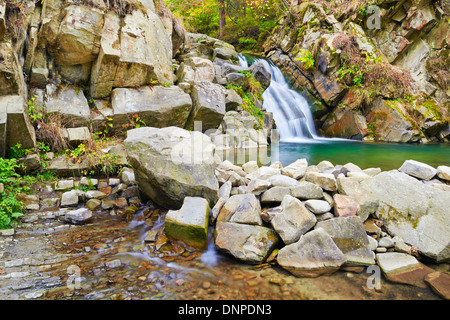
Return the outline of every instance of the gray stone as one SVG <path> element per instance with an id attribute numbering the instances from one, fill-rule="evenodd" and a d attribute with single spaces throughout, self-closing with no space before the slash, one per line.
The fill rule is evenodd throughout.
<path id="1" fill-rule="evenodd" d="M 392 238 L 384 237 L 378 241 L 378 246 L 388 248 L 390 248 L 395 246 L 395 242 L 394 241 Z"/>
<path id="2" fill-rule="evenodd" d="M 266 204 L 264 203 L 278 202 L 282 202 L 285 196 L 287 195 L 291 195 L 291 188 L 287 187 L 273 187 L 265 191 L 261 196 L 261 203 Z"/>
<path id="3" fill-rule="evenodd" d="M 334 175 L 330 173 L 329 173 L 307 172 L 305 174 L 305 179 L 306 181 L 314 183 L 318 185 L 327 191 L 337 191 L 337 187 L 336 180 Z"/>
<path id="4" fill-rule="evenodd" d="M 299 179 L 303 177 L 305 175 L 307 167 L 308 167 L 308 163 L 306 159 L 298 159 L 298 160 L 281 169 L 281 173 L 295 179 Z"/>
<path id="5" fill-rule="evenodd" d="M 217 219 L 218 222 L 230 222 L 247 224 L 252 225 L 262 225 L 262 222 L 260 214 L 261 210 L 260 202 L 259 201 L 254 194 L 248 193 L 246 194 L 240 194 L 231 196 L 226 202 L 222 208 Z"/>
<path id="6" fill-rule="evenodd" d="M 90 130 L 86 127 L 78 127 L 76 128 L 68 128 L 67 130 L 69 143 L 73 146 L 76 147 L 80 144 L 84 144 L 88 142 L 91 138 Z"/>
<path id="7" fill-rule="evenodd" d="M 120 178 L 125 184 L 130 185 L 136 184 L 135 175 L 133 169 L 125 167 L 124 167 L 120 173 L 119 176 Z"/>
<path id="8" fill-rule="evenodd" d="M 163 127 L 175 126 L 183 128 L 191 112 L 192 106 L 192 101 L 189 95 L 176 86 L 165 87 L 161 86 L 155 86 L 151 89 L 147 86 L 139 89 L 125 88 L 117 88 L 113 90 L 111 102 L 114 114 L 113 117 L 113 122 L 115 130 L 123 130 L 122 126 L 130 123 L 133 114 L 138 114 L 146 126 L 162 128 Z"/>
<path id="9" fill-rule="evenodd" d="M 78 198 L 83 197 L 84 197 L 84 192 L 80 190 L 70 190 L 72 191 L 65 192 L 62 194 L 61 201 L 61 207 L 69 207 L 78 205 L 80 199 Z"/>
<path id="10" fill-rule="evenodd" d="M 66 212 L 64 219 L 69 222 L 75 224 L 82 224 L 88 222 L 92 217 L 92 211 L 88 209 L 84 208 L 80 208 L 75 210 Z"/>
<path id="11" fill-rule="evenodd" d="M 280 174 L 280 169 L 276 168 L 266 167 L 268 166 L 263 166 L 254 171 L 251 173 L 246 175 L 246 178 L 250 180 L 255 179 L 267 180 L 272 176 Z"/>
<path id="12" fill-rule="evenodd" d="M 196 131 L 189 132 L 177 127 L 158 128 L 145 127 L 127 131 L 127 138 L 124 142 L 127 150 L 129 162 L 133 167 L 140 192 L 147 196 L 156 203 L 162 206 L 177 209 L 181 207 L 183 200 L 186 196 L 206 198 L 211 205 L 217 203 L 219 190 L 219 184 L 214 172 L 213 144 L 208 136 Z"/>
<path id="13" fill-rule="evenodd" d="M 71 85 L 60 89 L 55 84 L 48 84 L 46 88 L 46 95 L 45 106 L 48 114 L 57 113 L 61 115 L 64 127 L 68 128 L 88 126 L 90 118 L 90 111 L 87 99 L 84 95 L 82 90 L 75 90 Z"/>
<path id="14" fill-rule="evenodd" d="M 304 199 L 319 199 L 323 198 L 324 194 L 322 188 L 315 184 L 311 182 L 304 181 L 300 181 L 298 185 L 292 188 L 291 189 L 291 195 L 295 197 L 303 200 Z"/>
<path id="15" fill-rule="evenodd" d="M 271 223 L 274 229 L 280 236 L 285 244 L 290 244 L 295 242 L 316 224 L 316 217 L 304 207 L 300 200 L 289 195 L 286 195 L 281 203 L 281 211 L 272 218 Z"/>
<path id="16" fill-rule="evenodd" d="M 349 265 L 373 265 L 375 262 L 366 233 L 360 218 L 352 215 L 351 217 L 335 218 L 323 221 L 317 223 L 316 228 L 322 228 L 331 236 L 333 240 L 346 257 L 346 263 Z"/>
<path id="17" fill-rule="evenodd" d="M 87 199 L 102 199 L 106 197 L 106 194 L 103 192 L 96 190 L 90 190 L 85 192 L 85 195 Z"/>
<path id="18" fill-rule="evenodd" d="M 417 178 L 424 180 L 430 180 L 436 175 L 437 171 L 436 169 L 432 167 L 427 164 L 413 160 L 406 160 L 399 169 L 400 172 L 403 172 Z"/>
<path id="19" fill-rule="evenodd" d="M 331 210 L 331 206 L 330 205 L 327 201 L 321 200 L 306 200 L 304 204 L 306 208 L 315 214 L 322 214 L 330 211 Z"/>
<path id="20" fill-rule="evenodd" d="M 72 180 L 60 180 L 56 182 L 54 190 L 55 189 L 57 191 L 70 189 L 74 187 L 74 181 Z"/>
<path id="21" fill-rule="evenodd" d="M 399 272 L 412 267 L 416 267 L 419 263 L 417 259 L 410 255 L 404 253 L 390 252 L 386 252 L 388 253 L 376 254 L 377 263 L 385 274 L 391 274 Z"/>
<path id="22" fill-rule="evenodd" d="M 265 180 L 257 179 L 252 179 L 248 185 L 247 187 L 247 191 L 256 195 L 259 195 L 268 190 L 272 185 L 269 181 Z"/>
<path id="23" fill-rule="evenodd" d="M 242 261 L 253 264 L 260 264 L 264 262 L 269 255 L 277 246 L 279 241 L 276 233 L 271 229 L 260 226 L 234 223 L 228 222 L 217 222 L 216 229 L 215 244 L 216 248 Z"/>
<path id="24" fill-rule="evenodd" d="M 437 176 L 442 179 L 448 181 L 450 181 L 450 167 L 448 166 L 438 166 L 437 169 Z"/>
<path id="25" fill-rule="evenodd" d="M 302 236 L 298 242 L 285 246 L 278 252 L 277 259 L 278 264 L 296 276 L 305 277 L 315 277 L 326 274 L 330 274 L 336 271 L 345 263 L 346 259 L 344 255 L 334 242 L 330 236 L 325 230 L 318 228 Z"/>
<path id="26" fill-rule="evenodd" d="M 192 110 L 186 123 L 185 128 L 189 130 L 195 130 L 195 121 L 201 121 L 201 128 L 203 132 L 209 129 L 217 129 L 221 123 L 226 111 L 225 104 L 225 89 L 220 85 L 205 81 L 194 82 L 192 89 L 192 94 L 191 94 L 193 105 Z"/>
<path id="27" fill-rule="evenodd" d="M 300 184 L 296 179 L 287 176 L 285 175 L 279 174 L 277 175 L 271 176 L 268 180 L 273 186 L 288 187 L 292 187 L 296 186 Z"/>

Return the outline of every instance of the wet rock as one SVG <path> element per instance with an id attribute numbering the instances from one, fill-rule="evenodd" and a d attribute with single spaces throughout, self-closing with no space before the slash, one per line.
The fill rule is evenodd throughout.
<path id="1" fill-rule="evenodd" d="M 329 234 L 337 246 L 346 257 L 346 264 L 351 265 L 371 265 L 375 264 L 374 257 L 371 250 L 364 227 L 360 218 L 356 216 L 347 217 L 335 218 L 323 221 L 317 223 L 316 228 L 322 228 Z"/>
<path id="2" fill-rule="evenodd" d="M 171 238 L 183 241 L 190 246 L 197 248 L 205 249 L 207 247 L 208 231 L 208 226 L 209 212 L 210 208 L 207 200 L 199 197 L 185 197 L 182 207 L 178 210 L 169 210 L 165 219 L 165 230 L 168 237 Z"/>
<path id="3" fill-rule="evenodd" d="M 448 274 L 440 272 L 433 272 L 428 274 L 425 278 L 425 281 L 438 295 L 447 300 L 450 300 L 450 277 Z"/>
<path id="4" fill-rule="evenodd" d="M 257 264 L 263 263 L 277 245 L 278 243 L 278 236 L 273 230 L 265 227 L 252 225 L 241 224 L 229 222 L 217 222 L 216 229 L 215 244 L 218 249 L 227 253 L 240 260 L 248 263 Z"/>
<path id="5" fill-rule="evenodd" d="M 271 223 L 274 229 L 280 236 L 285 244 L 290 244 L 296 241 L 316 224 L 316 216 L 307 210 L 300 200 L 289 195 L 286 195 L 280 205 L 281 211 L 274 216 L 271 220 Z"/>
<path id="6" fill-rule="evenodd" d="M 87 208 L 92 211 L 95 211 L 99 209 L 102 203 L 102 201 L 98 199 L 91 199 L 86 202 L 86 208 Z"/>
<path id="7" fill-rule="evenodd" d="M 240 194 L 231 196 L 226 202 L 222 208 L 217 219 L 218 222 L 230 222 L 247 224 L 254 225 L 262 225 L 262 222 L 260 214 L 261 210 L 260 202 L 259 201 L 254 194 L 246 193 L 248 194 Z"/>
<path id="8" fill-rule="evenodd" d="M 434 270 L 422 264 L 414 257 L 405 253 L 389 252 L 381 253 L 376 254 L 377 262 L 388 280 L 394 282 L 412 285 L 422 287 L 426 287 L 424 280 L 427 275 L 434 272 Z"/>
<path id="9" fill-rule="evenodd" d="M 86 208 L 82 208 L 71 211 L 67 211 L 63 219 L 70 223 L 75 224 L 83 224 L 89 221 L 92 217 L 92 211 Z"/>
<path id="10" fill-rule="evenodd" d="M 399 169 L 400 172 L 403 172 L 417 178 L 424 180 L 430 180 L 436 175 L 437 171 L 436 169 L 432 167 L 427 164 L 413 160 L 406 160 Z"/>
<path id="11" fill-rule="evenodd" d="M 218 181 L 214 173 L 213 145 L 207 136 L 197 131 L 189 132 L 181 128 L 169 127 L 160 129 L 147 127 L 129 130 L 125 142 L 129 160 L 134 169 L 140 192 L 147 196 L 158 205 L 171 208 L 180 208 L 185 196 L 196 196 L 206 198 L 211 205 L 217 202 L 219 189 Z"/>
<path id="12" fill-rule="evenodd" d="M 315 277 L 326 274 L 330 274 L 336 271 L 345 263 L 346 259 L 344 255 L 327 232 L 320 227 L 302 236 L 299 241 L 286 246 L 279 250 L 277 257 L 278 264 L 296 276 L 303 277 Z"/>

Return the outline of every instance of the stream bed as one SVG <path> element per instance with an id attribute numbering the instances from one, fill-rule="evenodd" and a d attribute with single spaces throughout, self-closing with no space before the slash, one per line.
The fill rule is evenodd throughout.
<path id="1" fill-rule="evenodd" d="M 216 251 L 212 241 L 207 251 L 192 250 L 166 238 L 163 229 L 165 210 L 143 206 L 132 216 L 113 216 L 103 213 L 96 213 L 89 224 L 78 226 L 67 224 L 60 218 L 66 209 L 55 211 L 29 213 L 26 220 L 16 230 L 13 236 L 0 236 L 0 300 L 36 299 L 41 300 L 137 300 L 145 299 L 157 300 L 251 300 L 356 299 L 389 299 L 442 299 L 427 287 L 422 288 L 391 283 L 382 278 L 380 290 L 370 289 L 368 282 L 371 275 L 365 271 L 358 273 L 339 271 L 331 275 L 314 278 L 297 278 L 274 263 L 268 263 L 258 266 L 243 264 Z M 439 271 L 448 270 L 448 264 L 429 265 Z"/>

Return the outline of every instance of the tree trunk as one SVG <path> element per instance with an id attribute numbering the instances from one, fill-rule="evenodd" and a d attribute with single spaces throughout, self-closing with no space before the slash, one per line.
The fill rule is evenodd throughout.
<path id="1" fill-rule="evenodd" d="M 218 0 L 219 12 L 219 17 L 220 21 L 219 28 L 219 38 L 222 39 L 223 39 L 223 34 L 226 23 L 225 16 L 225 0 Z"/>

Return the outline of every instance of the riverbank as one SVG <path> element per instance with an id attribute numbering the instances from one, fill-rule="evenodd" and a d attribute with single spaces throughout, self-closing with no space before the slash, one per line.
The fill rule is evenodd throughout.
<path id="1" fill-rule="evenodd" d="M 165 217 L 168 210 L 154 205 L 131 193 L 136 191 L 132 175 L 128 175 L 126 189 L 123 176 L 109 179 L 94 179 L 82 178 L 60 180 L 53 187 L 52 198 L 60 197 L 59 205 L 49 208 L 43 208 L 47 203 L 48 189 L 39 195 L 39 210 L 29 210 L 13 234 L 1 236 L 1 299 L 277 299 L 440 299 L 431 285 L 435 276 L 448 277 L 448 262 L 433 262 L 414 247 L 401 241 L 388 230 L 390 218 L 368 216 L 365 220 L 360 211 L 369 206 L 360 206 L 359 214 L 351 218 L 364 220 L 363 227 L 376 263 L 357 267 L 345 264 L 334 273 L 313 278 L 298 277 L 283 268 L 274 253 L 269 259 L 256 264 L 243 263 L 218 244 L 219 231 L 209 228 L 209 250 L 194 249 L 167 236 L 165 229 Z M 361 183 L 372 180 L 381 175 L 391 173 L 369 168 L 360 171 L 355 165 L 331 166 L 328 161 L 305 166 L 305 174 L 314 172 L 339 170 L 336 191 L 325 191 L 321 186 L 322 196 L 316 202 L 303 199 L 298 201 L 304 209 L 323 222 L 349 219 L 335 216 L 342 208 L 327 201 L 336 200 L 339 189 L 352 190 L 345 182 L 357 180 Z M 285 176 L 292 183 L 287 173 L 299 174 L 298 167 L 275 164 L 270 167 L 257 169 L 260 173 L 280 170 L 281 174 L 267 178 L 260 176 L 246 186 L 248 191 L 258 181 L 260 186 L 245 194 L 243 185 L 230 188 L 230 199 L 243 196 L 257 197 L 261 204 L 260 216 L 264 225 L 281 232 L 266 222 L 277 214 L 273 203 L 279 201 L 275 198 L 276 192 L 290 187 L 260 183 L 266 179 L 279 184 Z M 381 257 L 388 254 L 397 254 L 415 259 L 414 268 L 396 275 L 386 273 L 387 267 Z M 442 166 L 424 185 L 427 191 L 447 189 L 448 179 Z M 91 206 L 91 215 L 84 215 L 88 220 L 75 219 L 72 213 Z M 70 190 L 71 182 L 79 186 L 91 180 L 92 190 Z M 68 207 L 62 200 L 76 192 L 78 202 Z M 231 170 L 237 171 L 238 167 L 222 162 L 215 168 Z M 329 213 L 310 213 L 327 202 Z M 299 184 L 312 183 L 308 175 L 298 179 Z M 367 268 L 380 266 L 378 283 L 372 269 Z M 450 191 L 442 191 L 443 201 L 448 201 Z M 278 242 L 278 256 L 284 246 L 282 237 Z M 248 163 L 239 170 L 249 170 L 254 164 Z M 249 243 L 238 249 L 243 251 L 256 243 Z M 405 168 L 400 173 L 412 178 Z M 55 190 L 65 184 L 69 189 Z M 267 202 L 270 190 L 274 198 Z M 401 264 L 401 259 L 395 259 L 394 264 Z M 90 205 L 100 202 L 100 206 L 96 208 Z M 364 176 L 377 173 L 372 178 Z M 319 190 L 311 186 L 308 190 Z M 381 288 L 373 287 L 377 282 Z M 338 246 L 340 241 L 333 238 Z M 241 207 L 246 207 L 242 200 Z"/>

